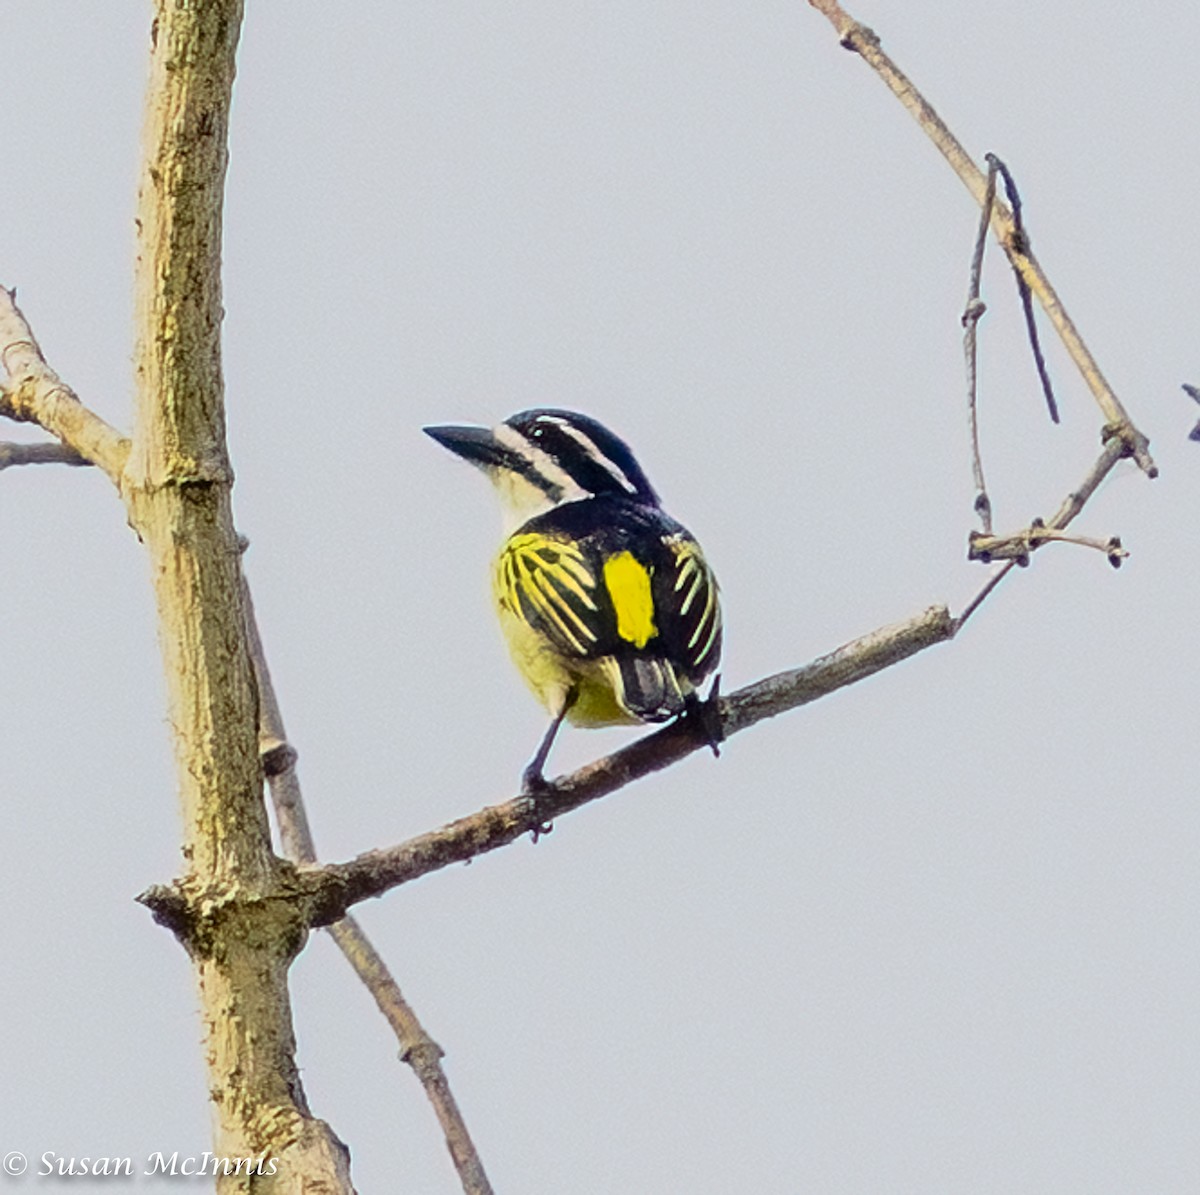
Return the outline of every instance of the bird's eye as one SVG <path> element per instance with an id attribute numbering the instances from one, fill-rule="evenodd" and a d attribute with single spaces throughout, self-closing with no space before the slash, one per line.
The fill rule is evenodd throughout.
<path id="1" fill-rule="evenodd" d="M 544 434 L 546 430 L 544 426 L 536 425 L 532 430 L 532 435 L 536 438 L 541 438 Z"/>

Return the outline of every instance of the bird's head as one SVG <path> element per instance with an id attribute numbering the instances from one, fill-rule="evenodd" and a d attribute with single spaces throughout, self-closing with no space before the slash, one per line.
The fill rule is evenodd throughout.
<path id="1" fill-rule="evenodd" d="M 516 414 L 492 428 L 450 425 L 425 427 L 426 433 L 449 450 L 483 470 L 495 484 L 511 528 L 564 503 L 600 496 L 621 497 L 643 505 L 658 506 L 658 497 L 626 443 L 594 419 L 578 413 L 557 409 L 533 409 Z"/>

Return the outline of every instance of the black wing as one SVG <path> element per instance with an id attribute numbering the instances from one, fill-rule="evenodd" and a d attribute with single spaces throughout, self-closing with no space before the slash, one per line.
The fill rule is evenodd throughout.
<path id="1" fill-rule="evenodd" d="M 682 666 L 689 681 L 696 686 L 714 670 L 719 660 L 722 643 L 722 619 L 717 582 L 698 544 L 687 532 L 681 529 L 663 538 L 664 555 L 655 575 L 655 603 L 660 622 L 659 631 L 671 659 Z"/>

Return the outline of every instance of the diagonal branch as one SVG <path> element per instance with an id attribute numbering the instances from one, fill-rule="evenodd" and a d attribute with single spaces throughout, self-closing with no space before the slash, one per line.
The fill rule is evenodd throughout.
<path id="1" fill-rule="evenodd" d="M 15 292 L 0 286 L 0 364 L 10 380 L 0 387 L 0 414 L 15 421 L 35 423 L 58 438 L 60 442 L 88 462 L 99 466 L 119 488 L 130 449 L 130 441 L 82 404 L 71 388 L 65 384 L 47 363 L 25 318 L 17 306 Z"/>
<path id="2" fill-rule="evenodd" d="M 685 718 L 551 783 L 538 795 L 536 811 L 528 797 L 521 796 L 485 809 L 390 848 L 367 852 L 350 861 L 302 871 L 300 877 L 314 901 L 314 925 L 336 921 L 353 904 L 440 869 L 509 844 L 548 818 L 557 817 L 621 788 L 632 781 L 666 767 L 710 743 L 707 731 Z M 903 623 L 885 627 L 846 644 L 810 664 L 763 679 L 719 700 L 722 733 L 727 738 L 762 720 L 801 706 L 867 677 L 922 650 L 952 638 L 958 625 L 943 606 L 936 606 Z"/>
<path id="3" fill-rule="evenodd" d="M 422 1085 L 438 1119 L 466 1195 L 493 1195 L 491 1186 L 440 1061 L 445 1052 L 426 1031 L 383 960 L 355 918 L 349 915 L 327 927 L 337 946 L 368 989 L 399 1042 L 401 1059 L 412 1067 Z M 286 856 L 295 862 L 310 865 L 317 862 L 315 843 L 306 816 L 296 766 L 297 754 L 288 741 L 279 703 L 266 659 L 249 586 L 243 574 L 242 587 L 249 645 L 259 694 L 260 743 L 267 779 Z"/>
<path id="4" fill-rule="evenodd" d="M 992 226 L 1010 262 L 1036 296 L 1098 404 L 1111 431 L 1125 441 L 1139 467 L 1151 477 L 1158 476 L 1146 436 L 1137 429 L 1104 376 L 1030 248 L 1027 237 L 1018 234 L 1010 209 L 998 200 L 993 205 Z M 836 29 L 842 46 L 857 53 L 874 70 L 918 122 L 977 201 L 982 204 L 987 190 L 987 177 L 916 87 L 882 49 L 878 35 L 849 15 L 836 0 L 809 0 L 810 5 L 823 14 Z"/>
<path id="5" fill-rule="evenodd" d="M 314 925 L 335 921 L 359 900 L 380 896 L 396 886 L 511 843 L 541 824 L 676 762 L 711 743 L 709 731 L 685 718 L 550 783 L 535 804 L 523 796 L 492 806 L 390 848 L 365 853 L 345 863 L 310 869 L 298 877 L 313 902 L 310 912 Z M 956 619 L 942 606 L 933 606 L 910 620 L 869 633 L 804 666 L 768 677 L 719 700 L 720 736 L 726 739 L 762 720 L 812 702 L 936 644 L 953 638 L 1018 561 L 1009 558 Z M 1109 433 L 1100 454 L 1080 484 L 1069 493 L 1053 516 L 1026 540 L 1033 547 L 1060 538 L 1117 463 L 1134 452 L 1125 439 Z M 1114 565 L 1126 554 L 1115 538 L 1102 545 Z"/>

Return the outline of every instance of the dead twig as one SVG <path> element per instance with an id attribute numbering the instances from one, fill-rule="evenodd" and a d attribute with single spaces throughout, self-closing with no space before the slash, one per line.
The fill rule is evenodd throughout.
<path id="1" fill-rule="evenodd" d="M 427 1032 L 358 921 L 349 915 L 327 926 L 330 935 L 370 993 L 398 1040 L 400 1058 L 414 1070 L 435 1112 L 466 1195 L 491 1195 L 493 1191 L 460 1109 L 450 1087 L 441 1062 L 445 1052 Z M 285 854 L 296 863 L 313 865 L 317 859 L 315 844 L 307 818 L 296 768 L 298 754 L 288 741 L 279 704 L 266 659 L 248 583 L 243 574 L 242 589 L 249 644 L 259 694 L 260 750 Z"/>
<path id="2" fill-rule="evenodd" d="M 1041 346 L 1033 306 L 1031 290 L 1021 271 L 1013 264 L 1014 275 L 1023 310 L 1028 338 L 1050 417 L 1055 424 L 1060 422 L 1059 412 Z M 1005 163 L 994 154 L 990 153 L 984 156 L 989 168 L 989 178 L 994 180 L 994 174 L 998 170 L 1004 179 L 1005 187 L 1012 214 L 1014 242 L 1023 253 L 1029 253 L 1030 240 L 1023 223 L 1021 200 L 1013 177 Z"/>

